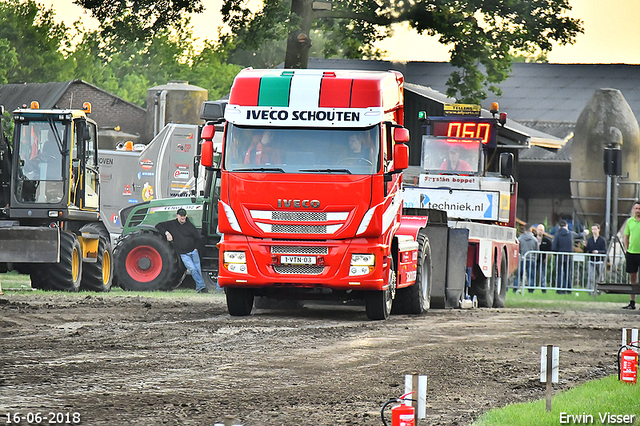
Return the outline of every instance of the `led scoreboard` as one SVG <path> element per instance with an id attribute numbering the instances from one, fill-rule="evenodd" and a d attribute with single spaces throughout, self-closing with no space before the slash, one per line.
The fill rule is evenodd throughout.
<path id="1" fill-rule="evenodd" d="M 480 140 L 486 147 L 494 147 L 496 140 L 496 120 L 489 118 L 443 117 L 432 118 L 431 129 L 432 136 L 439 137 L 444 137 L 460 139 L 471 139 Z"/>

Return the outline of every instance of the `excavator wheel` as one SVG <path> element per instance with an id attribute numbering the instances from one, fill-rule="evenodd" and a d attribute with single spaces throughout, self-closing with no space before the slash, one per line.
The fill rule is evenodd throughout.
<path id="1" fill-rule="evenodd" d="M 36 288 L 45 288 L 53 290 L 60 290 L 64 291 L 77 292 L 80 288 L 83 264 L 82 259 L 82 249 L 78 238 L 74 233 L 66 231 L 60 231 L 60 262 L 44 264 L 41 267 L 31 274 L 32 286 L 34 285 L 34 277 Z"/>

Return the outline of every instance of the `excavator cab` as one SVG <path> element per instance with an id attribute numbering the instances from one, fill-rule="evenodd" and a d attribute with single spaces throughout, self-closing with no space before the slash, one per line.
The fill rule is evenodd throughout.
<path id="1" fill-rule="evenodd" d="M 97 129 L 95 123 L 88 119 L 82 111 L 60 110 L 19 109 L 14 112 L 13 175 L 13 192 L 10 203 L 13 218 L 37 219 L 66 218 L 75 211 L 86 211 L 99 212 L 99 181 L 97 147 Z"/>

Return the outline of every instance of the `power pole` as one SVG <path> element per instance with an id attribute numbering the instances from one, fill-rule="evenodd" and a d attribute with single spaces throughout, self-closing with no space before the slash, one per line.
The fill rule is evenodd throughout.
<path id="1" fill-rule="evenodd" d="M 309 51 L 312 44 L 309 34 L 310 34 L 313 17 L 313 9 L 312 11 L 313 0 L 292 0 L 291 11 L 292 15 L 297 15 L 301 21 L 300 29 L 292 31 L 289 35 L 287 42 L 287 47 L 284 68 L 307 68 Z"/>

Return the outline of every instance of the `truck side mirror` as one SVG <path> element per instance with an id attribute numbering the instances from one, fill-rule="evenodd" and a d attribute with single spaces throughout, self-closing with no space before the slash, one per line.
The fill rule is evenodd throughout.
<path id="1" fill-rule="evenodd" d="M 203 127 L 201 134 L 202 143 L 201 144 L 201 164 L 205 167 L 213 167 L 213 142 L 212 140 L 215 134 L 215 126 L 212 124 L 208 124 Z"/>
<path id="2" fill-rule="evenodd" d="M 513 153 L 505 153 L 500 153 L 499 171 L 500 175 L 507 177 L 512 177 L 514 172 L 514 157 Z"/>
<path id="3" fill-rule="evenodd" d="M 394 172 L 398 172 L 407 168 L 409 164 L 409 147 L 402 143 L 396 143 L 394 146 L 394 156 L 393 160 L 394 168 Z"/>
<path id="4" fill-rule="evenodd" d="M 409 142 L 410 137 L 409 130 L 403 127 L 397 127 L 393 129 L 393 138 L 395 142 L 405 143 Z"/>

